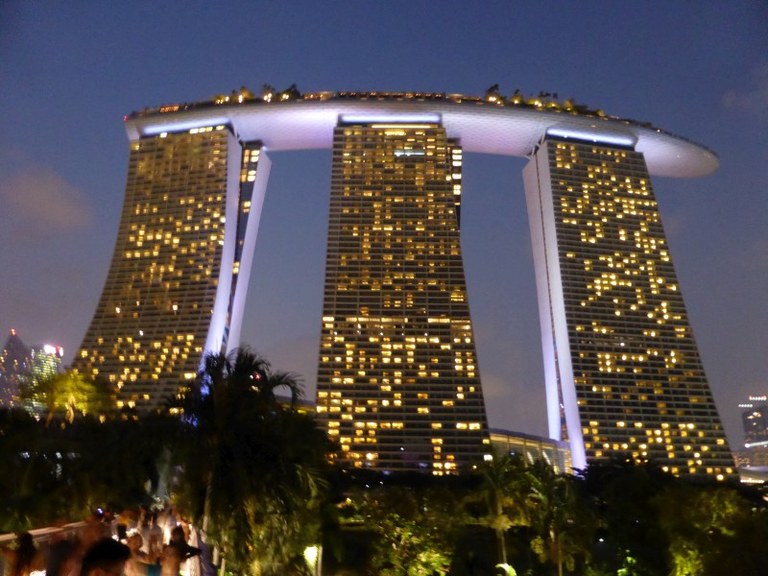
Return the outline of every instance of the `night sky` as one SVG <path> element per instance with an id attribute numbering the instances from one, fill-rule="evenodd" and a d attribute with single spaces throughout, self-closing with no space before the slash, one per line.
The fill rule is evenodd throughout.
<path id="1" fill-rule="evenodd" d="M 257 92 L 265 82 L 282 90 L 295 82 L 301 91 L 342 90 L 432 91 L 478 95 L 497 82 L 503 94 L 553 92 L 615 115 L 645 121 L 708 146 L 720 156 L 721 168 L 710 176 L 692 180 L 654 179 L 654 186 L 694 332 L 732 448 L 743 440 L 737 404 L 751 394 L 768 393 L 768 5 L 764 1 L 553 2 L 379 1 L 333 2 L 133 2 L 1 0 L 0 15 L 0 339 L 13 327 L 27 344 L 63 344 L 68 363 L 81 343 L 105 281 L 117 232 L 129 153 L 122 116 L 147 106 L 203 100 L 246 86 Z M 462 242 L 483 385 L 491 426 L 544 435 L 547 430 L 533 267 L 521 172 L 526 160 L 469 154 L 465 155 Z M 330 175 L 330 151 L 273 154 L 273 171 L 260 229 L 242 341 L 267 357 L 277 369 L 301 373 L 313 398 L 321 315 L 325 236 Z"/>

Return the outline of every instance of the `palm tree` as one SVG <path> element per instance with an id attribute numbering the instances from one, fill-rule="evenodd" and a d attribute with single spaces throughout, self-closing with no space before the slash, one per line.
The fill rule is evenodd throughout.
<path id="1" fill-rule="evenodd" d="M 527 525 L 529 520 L 526 508 L 526 484 L 525 463 L 520 457 L 494 452 L 491 460 L 484 463 L 480 470 L 482 478 L 482 482 L 479 493 L 485 504 L 487 512 L 484 523 L 495 531 L 497 540 L 499 560 L 502 565 L 507 565 L 507 554 L 505 534 L 511 527 Z"/>
<path id="2" fill-rule="evenodd" d="M 198 378 L 184 397 L 183 433 L 179 450 L 182 455 L 184 500 L 193 515 L 204 518 L 203 525 L 227 555 L 227 562 L 234 564 L 241 573 L 256 574 L 280 573 L 282 567 L 316 537 L 316 511 L 325 486 L 323 470 L 329 448 L 326 436 L 316 428 L 313 421 L 292 409 L 302 392 L 301 384 L 294 375 L 272 371 L 268 361 L 246 349 L 238 349 L 230 355 L 208 354 Z M 289 406 L 282 405 L 274 392 L 286 388 L 292 397 Z"/>
<path id="3" fill-rule="evenodd" d="M 577 489 L 580 479 L 574 476 L 557 474 L 546 462 L 538 460 L 526 470 L 527 482 L 529 491 L 528 504 L 531 515 L 531 525 L 536 536 L 531 542 L 531 546 L 542 562 L 553 562 L 557 567 L 558 576 L 562 576 L 564 567 L 572 572 L 579 556 L 588 556 L 590 547 L 592 530 L 591 515 Z"/>

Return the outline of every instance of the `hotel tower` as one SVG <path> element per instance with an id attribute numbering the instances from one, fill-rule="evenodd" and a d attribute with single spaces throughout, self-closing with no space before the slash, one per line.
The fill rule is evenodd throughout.
<path id="1" fill-rule="evenodd" d="M 294 89 L 257 96 L 245 90 L 198 103 L 168 105 L 131 114 L 125 121 L 131 148 L 125 199 L 113 260 L 100 301 L 74 367 L 115 385 L 118 407 L 155 410 L 195 377 L 205 353 L 231 350 L 240 345 L 240 328 L 260 216 L 270 170 L 269 151 L 333 149 L 332 188 L 317 383 L 317 418 L 339 446 L 333 458 L 341 465 L 391 471 L 419 470 L 437 474 L 456 473 L 488 457 L 488 432 L 460 245 L 463 152 L 528 157 L 524 175 L 538 291 L 549 436 L 570 443 L 574 468 L 614 457 L 656 462 L 674 474 L 726 478 L 733 474 L 733 461 L 701 363 L 653 193 L 651 177 L 699 177 L 715 171 L 719 160 L 709 149 L 644 123 L 610 116 L 587 107 L 516 94 L 507 99 L 494 91 L 481 98 L 457 94 L 358 92 L 299 93 Z"/>
<path id="2" fill-rule="evenodd" d="M 438 123 L 343 123 L 335 129 L 322 333 L 318 379 L 317 415 L 339 447 L 338 460 L 349 467 L 373 466 L 387 470 L 424 470 L 439 474 L 455 472 L 461 467 L 481 460 L 488 434 L 465 282 L 459 235 L 462 151 Z"/>
<path id="3" fill-rule="evenodd" d="M 142 412 L 158 409 L 177 395 L 185 382 L 196 378 L 204 353 L 225 351 L 230 338 L 238 339 L 247 283 L 236 282 L 242 272 L 248 279 L 263 195 L 270 164 L 257 143 L 240 144 L 227 126 L 219 125 L 147 135 L 131 142 L 127 184 L 119 230 L 108 278 L 90 326 L 72 367 L 114 386 L 118 409 L 130 408 Z"/>
<path id="4" fill-rule="evenodd" d="M 537 282 L 551 434 L 569 440 L 574 462 L 588 462 L 626 454 L 636 460 L 656 462 L 674 474 L 709 474 L 725 478 L 733 464 L 719 416 L 703 370 L 668 247 L 644 157 L 628 144 L 599 143 L 570 138 L 547 137 L 536 147 L 524 172 Z"/>

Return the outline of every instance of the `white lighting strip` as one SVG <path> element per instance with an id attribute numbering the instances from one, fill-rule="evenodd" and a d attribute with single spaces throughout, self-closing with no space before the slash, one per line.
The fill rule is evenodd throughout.
<path id="1" fill-rule="evenodd" d="M 745 448 L 749 448 L 762 447 L 768 446 L 768 441 L 760 441 L 758 442 L 750 443 L 746 443 L 744 444 Z"/>
<path id="2" fill-rule="evenodd" d="M 374 115 L 358 114 L 342 114 L 340 117 L 340 122 L 345 123 L 437 123 L 441 121 L 441 114 L 395 114 L 391 115 L 381 114 Z"/>
<path id="3" fill-rule="evenodd" d="M 199 120 L 184 122 L 163 124 L 151 125 L 144 127 L 141 131 L 142 135 L 151 136 L 160 134 L 164 132 L 180 132 L 196 128 L 220 125 L 225 125 L 229 123 L 229 118 L 223 117 L 213 118 L 207 117 Z"/>
<path id="4" fill-rule="evenodd" d="M 636 142 L 636 138 L 630 136 L 626 136 L 615 134 L 609 134 L 598 132 L 591 132 L 574 129 L 556 128 L 550 128 L 546 130 L 546 135 L 564 138 L 571 138 L 598 143 L 629 146 L 634 146 Z"/>

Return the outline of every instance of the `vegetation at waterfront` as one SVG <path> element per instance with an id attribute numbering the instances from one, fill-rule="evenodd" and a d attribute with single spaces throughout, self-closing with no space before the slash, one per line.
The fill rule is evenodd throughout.
<path id="1" fill-rule="evenodd" d="M 273 371 L 266 360 L 244 349 L 231 356 L 210 355 L 200 376 L 174 407 L 183 416 L 106 413 L 103 402 L 85 402 L 81 394 L 89 382 L 64 378 L 38 385 L 27 397 L 36 399 L 37 411 L 0 410 L 0 533 L 80 519 L 97 507 L 125 508 L 150 503 L 157 494 L 169 495 L 183 514 L 205 529 L 209 541 L 219 546 L 230 574 L 304 574 L 308 569 L 302 552 L 310 545 L 323 545 L 324 574 L 373 574 L 390 576 L 495 574 L 506 564 L 517 575 L 675 576 L 760 573 L 768 562 L 768 510 L 762 489 L 673 478 L 652 464 L 636 465 L 621 460 L 592 466 L 579 475 L 559 475 L 543 462 L 526 462 L 515 456 L 500 453 L 475 471 L 456 477 L 378 474 L 370 471 L 343 471 L 327 466 L 328 440 L 309 417 L 295 408 L 302 387 L 293 375 Z M 278 394 L 291 398 L 280 402 Z"/>

